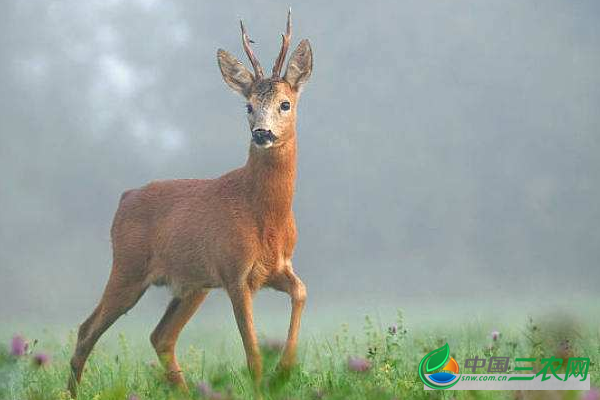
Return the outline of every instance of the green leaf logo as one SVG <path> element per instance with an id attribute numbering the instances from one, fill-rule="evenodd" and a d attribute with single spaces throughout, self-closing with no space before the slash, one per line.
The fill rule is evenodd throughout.
<path id="1" fill-rule="evenodd" d="M 441 347 L 430 352 L 419 362 L 418 373 L 420 378 L 425 385 L 433 389 L 444 390 L 452 387 L 458 383 L 460 376 L 448 383 L 442 383 L 430 380 L 425 374 L 435 375 L 433 372 L 445 366 L 451 358 L 449 352 L 449 345 L 446 343 Z M 454 360 L 454 368 L 458 374 L 458 369 Z"/>
<path id="2" fill-rule="evenodd" d="M 428 359 L 426 363 L 426 372 L 429 373 L 438 369 L 445 365 L 447 363 L 449 356 L 449 345 L 446 343 L 445 345 L 427 354 Z"/>

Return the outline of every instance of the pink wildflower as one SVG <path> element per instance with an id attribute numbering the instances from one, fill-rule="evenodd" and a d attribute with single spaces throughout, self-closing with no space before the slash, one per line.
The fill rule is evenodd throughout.
<path id="1" fill-rule="evenodd" d="M 348 366 L 349 370 L 356 372 L 364 372 L 368 371 L 371 367 L 371 362 L 368 360 L 364 358 L 358 357 L 349 357 L 348 360 Z"/>

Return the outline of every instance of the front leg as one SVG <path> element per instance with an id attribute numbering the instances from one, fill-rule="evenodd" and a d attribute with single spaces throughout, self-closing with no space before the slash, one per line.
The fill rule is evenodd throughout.
<path id="1" fill-rule="evenodd" d="M 288 370 L 296 363 L 296 352 L 299 329 L 300 329 L 301 317 L 306 300 L 306 288 L 304 284 L 300 279 L 293 271 L 290 265 L 285 271 L 278 275 L 268 284 L 275 289 L 290 294 L 292 308 L 288 335 L 279 365 L 284 370 Z"/>
<path id="2" fill-rule="evenodd" d="M 260 389 L 262 377 L 262 364 L 257 337 L 255 331 L 253 321 L 252 298 L 252 292 L 247 284 L 243 283 L 229 288 L 228 293 L 232 302 L 234 312 L 238 328 L 240 332 L 246 355 L 248 367 L 252 378 L 254 382 L 254 387 L 256 395 L 260 398 Z"/>

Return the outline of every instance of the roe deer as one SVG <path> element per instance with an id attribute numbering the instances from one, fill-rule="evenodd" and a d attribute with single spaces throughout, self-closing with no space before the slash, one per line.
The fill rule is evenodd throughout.
<path id="1" fill-rule="evenodd" d="M 109 279 L 99 303 L 89 318 L 80 326 L 75 350 L 71 362 L 70 392 L 75 397 L 86 360 L 99 337 L 123 314 L 132 308 L 150 285 L 169 285 L 174 297 L 150 338 L 169 381 L 185 389 L 186 385 L 174 353 L 175 344 L 182 329 L 198 308 L 212 288 L 224 288 L 230 297 L 246 355 L 247 363 L 257 392 L 261 382 L 262 362 L 253 322 L 252 299 L 254 293 L 264 285 L 290 294 L 292 308 L 288 334 L 279 365 L 285 372 L 294 364 L 300 320 L 306 297 L 305 286 L 292 269 L 291 259 L 296 239 L 296 228 L 292 208 L 296 171 L 296 111 L 301 88 L 309 79 L 312 69 L 312 52 L 308 40 L 301 41 L 289 60 L 284 76 L 280 77 L 291 37 L 291 18 L 288 12 L 286 31 L 271 77 L 266 77 L 250 46 L 250 40 L 241 22 L 243 47 L 253 66 L 254 74 L 229 53 L 219 48 L 217 54 L 218 63 L 223 77 L 228 86 L 245 97 L 251 135 L 248 160 L 245 165 L 218 178 L 202 180 L 190 179 L 153 182 L 141 188 L 127 191 L 122 195 L 112 226 L 113 264 Z"/>

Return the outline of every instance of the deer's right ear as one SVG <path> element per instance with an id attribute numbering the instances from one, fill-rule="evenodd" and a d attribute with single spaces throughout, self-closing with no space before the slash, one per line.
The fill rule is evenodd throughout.
<path id="1" fill-rule="evenodd" d="M 252 74 L 244 65 L 228 52 L 220 48 L 217 52 L 217 60 L 224 80 L 230 88 L 247 98 L 250 94 L 250 90 L 254 80 L 254 76 Z"/>
<path id="2" fill-rule="evenodd" d="M 284 78 L 295 90 L 300 91 L 302 87 L 308 80 L 311 74 L 313 65 L 312 52 L 309 41 L 304 38 L 299 44 L 290 57 Z"/>

